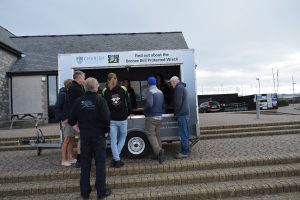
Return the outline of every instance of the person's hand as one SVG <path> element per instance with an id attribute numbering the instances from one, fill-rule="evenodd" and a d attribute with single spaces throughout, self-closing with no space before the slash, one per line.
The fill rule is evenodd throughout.
<path id="1" fill-rule="evenodd" d="M 73 126 L 73 129 L 77 132 L 79 133 L 80 131 L 78 124 L 77 124 Z"/>
<path id="2" fill-rule="evenodd" d="M 108 133 L 105 133 L 105 138 L 109 137 L 108 136 Z"/>

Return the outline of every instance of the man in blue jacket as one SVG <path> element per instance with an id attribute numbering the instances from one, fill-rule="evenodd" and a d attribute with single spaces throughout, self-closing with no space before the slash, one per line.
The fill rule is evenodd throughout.
<path id="1" fill-rule="evenodd" d="M 160 134 L 160 130 L 162 118 L 162 113 L 163 113 L 165 109 L 164 102 L 164 96 L 161 90 L 158 89 L 156 85 L 156 79 L 153 77 L 149 77 L 148 80 L 148 87 L 149 85 L 148 92 L 146 98 L 146 104 L 144 110 L 144 115 L 146 116 L 145 127 L 146 132 L 148 140 L 151 145 L 156 158 L 158 158 L 160 165 L 164 162 L 165 158 L 164 153 L 164 149 L 162 149 L 162 146 Z"/>
<path id="2" fill-rule="evenodd" d="M 190 152 L 189 137 L 189 113 L 190 115 L 188 100 L 188 94 L 185 83 L 181 82 L 177 76 L 173 76 L 170 80 L 171 86 L 175 89 L 174 92 L 174 116 L 178 123 L 179 129 L 179 134 L 181 141 L 181 151 L 177 153 L 175 157 L 178 159 L 187 158 Z"/>

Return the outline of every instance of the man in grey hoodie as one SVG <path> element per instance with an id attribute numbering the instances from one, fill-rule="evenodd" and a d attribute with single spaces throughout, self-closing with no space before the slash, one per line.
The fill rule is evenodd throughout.
<path id="1" fill-rule="evenodd" d="M 181 141 L 181 151 L 177 153 L 175 157 L 178 159 L 187 158 L 190 152 L 189 137 L 189 113 L 190 115 L 189 108 L 188 99 L 188 94 L 185 83 L 181 82 L 177 76 L 173 76 L 170 80 L 171 86 L 175 89 L 174 92 L 174 118 L 177 120 L 179 128 L 179 134 Z"/>

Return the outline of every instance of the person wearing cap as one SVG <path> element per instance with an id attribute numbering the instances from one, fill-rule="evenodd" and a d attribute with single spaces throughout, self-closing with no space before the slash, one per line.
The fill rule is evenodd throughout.
<path id="1" fill-rule="evenodd" d="M 178 130 L 181 141 L 181 148 L 180 152 L 177 153 L 175 157 L 178 159 L 186 158 L 188 157 L 190 152 L 189 137 L 189 113 L 190 115 L 188 100 L 187 101 L 188 96 L 188 92 L 186 88 L 186 84 L 180 81 L 180 80 L 177 76 L 173 76 L 170 80 L 171 85 L 174 89 L 174 118 L 177 120 L 179 128 Z"/>
<path id="2" fill-rule="evenodd" d="M 164 96 L 161 90 L 158 89 L 156 85 L 156 79 L 152 76 L 148 78 L 148 91 L 146 97 L 146 104 L 144 108 L 144 114 L 146 118 L 145 123 L 145 128 L 147 137 L 149 142 L 152 147 L 155 156 L 158 160 L 161 165 L 163 163 L 165 159 L 164 150 L 162 147 L 161 139 L 160 134 L 160 130 L 162 118 L 162 115 L 165 109 L 164 102 Z"/>

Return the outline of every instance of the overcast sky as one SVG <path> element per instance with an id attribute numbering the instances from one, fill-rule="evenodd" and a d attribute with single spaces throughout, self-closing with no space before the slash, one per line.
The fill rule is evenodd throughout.
<path id="1" fill-rule="evenodd" d="M 117 33 L 182 31 L 189 47 L 195 49 L 195 61 L 198 66 L 197 77 L 198 94 L 238 92 L 241 96 L 258 92 L 258 77 L 261 87 L 261 93 L 274 93 L 272 67 L 275 75 L 275 88 L 277 92 L 277 70 L 279 83 L 279 93 L 293 93 L 292 75 L 294 79 L 295 93 L 300 93 L 300 0 L 165 0 L 121 0 L 117 1 L 89 0 L 0 0 L 0 25 L 18 36 L 29 35 L 91 34 L 96 33 Z"/>

